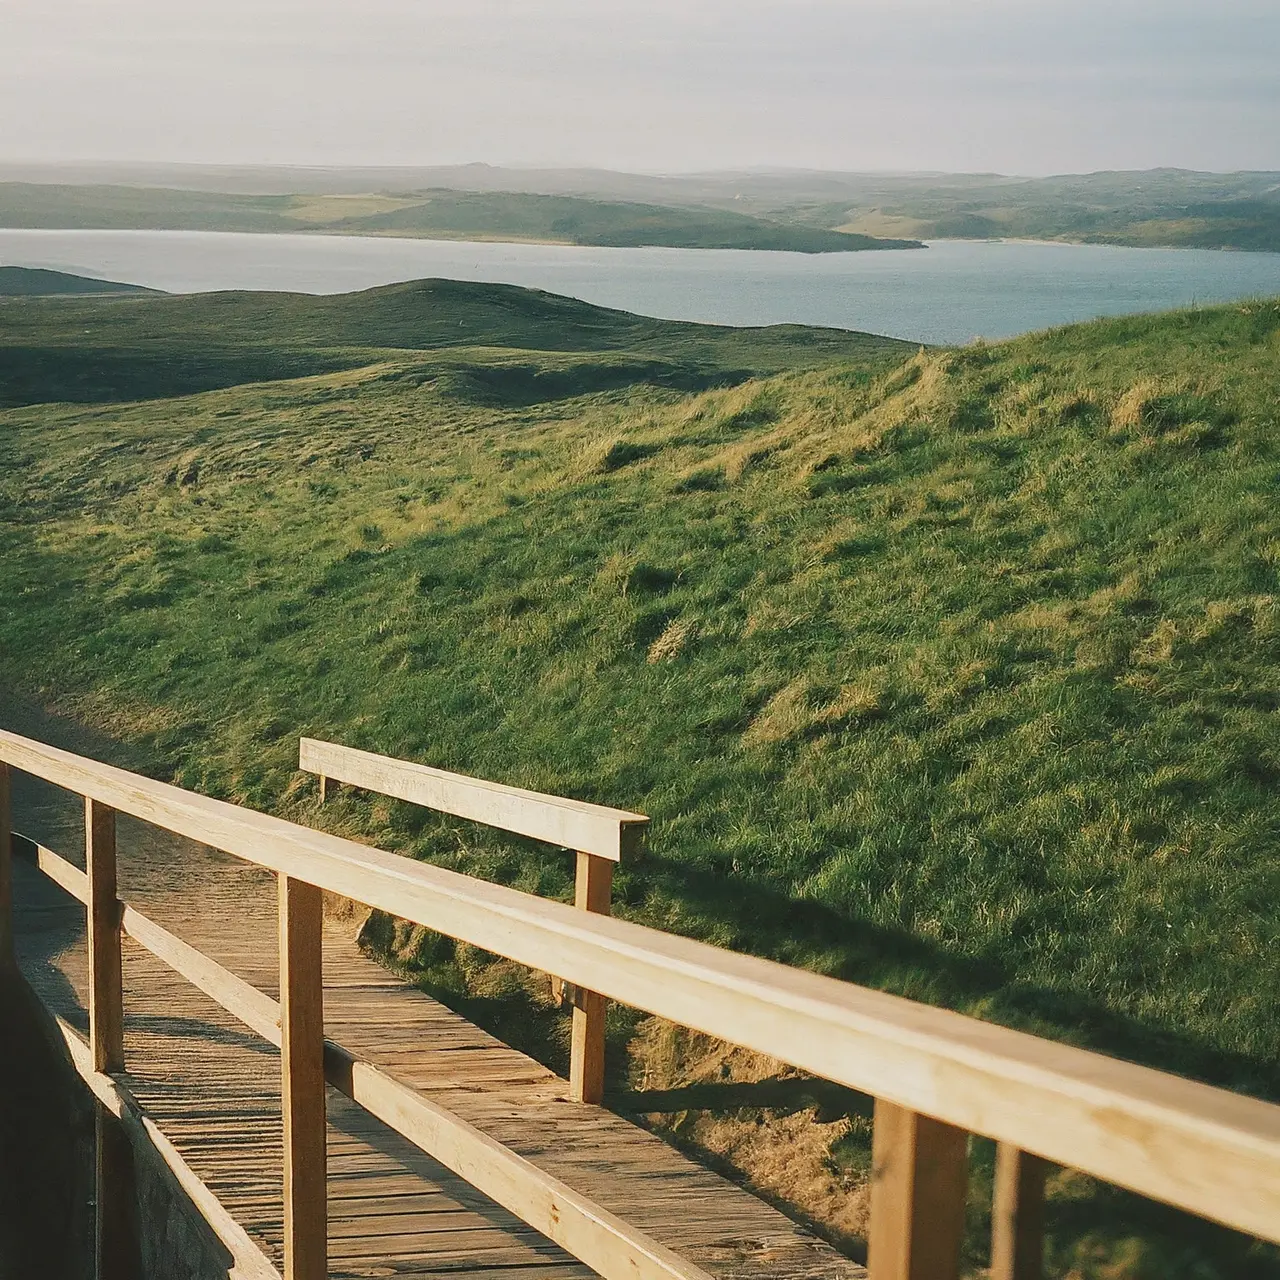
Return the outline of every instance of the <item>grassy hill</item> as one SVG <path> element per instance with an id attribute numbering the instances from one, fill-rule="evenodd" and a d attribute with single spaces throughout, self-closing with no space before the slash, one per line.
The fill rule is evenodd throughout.
<path id="1" fill-rule="evenodd" d="M 248 194 L 112 185 L 0 182 L 0 227 L 184 229 L 253 232 L 300 232 L 539 242 L 616 247 L 655 246 L 714 249 L 781 250 L 810 253 L 922 247 L 917 240 L 877 237 L 761 218 L 723 209 L 665 207 L 661 205 L 515 192 L 395 191 L 360 194 Z"/>
<path id="2" fill-rule="evenodd" d="M 437 361 L 416 364 L 420 380 L 432 370 L 473 383 L 491 401 L 545 399 L 550 392 L 597 390 L 640 383 L 696 389 L 736 382 L 760 372 L 854 360 L 878 367 L 917 349 L 914 344 L 857 332 L 792 325 L 745 328 L 655 320 L 517 286 L 424 279 L 343 295 L 232 292 L 111 299 L 31 298 L 0 300 L 0 406 L 59 400 L 85 402 L 151 399 L 261 381 L 361 367 L 414 352 L 438 352 Z M 545 353 L 532 363 L 512 351 Z"/>
<path id="3" fill-rule="evenodd" d="M 0 265 L 0 297 L 25 296 L 123 294 L 151 293 L 155 291 L 142 286 L 86 277 L 53 270 Z"/>
<path id="4" fill-rule="evenodd" d="M 4 340 L 72 351 L 89 306 L 102 308 L 95 340 L 144 348 L 169 333 L 270 335 L 285 307 L 281 343 L 343 342 L 343 368 L 170 399 L 84 406 L 34 402 L 0 414 L 0 674 L 15 687 L 145 745 L 160 771 L 201 790 L 320 821 L 294 763 L 301 732 L 515 783 L 639 809 L 655 818 L 650 856 L 618 876 L 619 911 L 631 917 L 1280 1099 L 1280 512 L 1280 304 L 1266 303 L 1078 326 L 990 347 L 915 353 L 867 344 L 832 362 L 831 337 L 776 349 L 775 373 L 699 390 L 651 376 L 641 361 L 673 362 L 690 341 L 678 327 L 585 311 L 571 351 L 552 298 L 483 292 L 453 313 L 483 330 L 484 348 L 446 347 L 447 315 L 434 283 L 337 299 L 220 298 L 37 302 L 2 309 Z M 762 1070 L 616 1012 L 613 1063 L 672 1091 L 673 1131 L 784 1198 L 804 1170 L 804 1211 L 838 1237 L 857 1235 L 869 1129 L 855 1100 L 770 1102 L 730 1087 Z M 1051 1274 L 1087 1277 L 1277 1276 L 1277 1254 L 1062 1172 L 1051 1186 Z M 322 819 L 426 858 L 545 893 L 569 893 L 566 858 L 347 794 Z M 380 926 L 371 936 L 426 981 L 555 1058 L 560 1023 L 528 997 L 522 976 L 466 948 Z M 976 1144 L 973 1259 L 981 1264 L 981 1189 L 990 1174 L 990 1148 Z M 733 331 L 700 335 L 740 370 Z M 516 308 L 504 347 L 497 305 Z"/>

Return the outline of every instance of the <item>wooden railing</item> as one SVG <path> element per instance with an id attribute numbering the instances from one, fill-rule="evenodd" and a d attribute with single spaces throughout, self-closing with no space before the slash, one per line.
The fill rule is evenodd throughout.
<path id="1" fill-rule="evenodd" d="M 494 885 L 154 781 L 0 731 L 0 830 L 9 830 L 8 765 L 85 796 L 90 854 L 85 873 L 38 845 L 31 850 L 42 869 L 89 908 L 91 975 L 90 1045 L 64 1026 L 73 1059 L 104 1104 L 137 1128 L 149 1126 L 112 1072 L 120 1063 L 119 935 L 126 932 L 282 1051 L 285 1127 L 286 1272 L 294 1280 L 316 1280 L 325 1274 L 323 1082 L 336 1087 L 610 1280 L 703 1277 L 699 1270 L 445 1110 L 323 1037 L 319 953 L 320 890 L 335 893 L 563 978 L 584 989 L 773 1057 L 876 1098 L 869 1264 L 874 1280 L 951 1280 L 958 1275 L 966 1184 L 966 1134 L 983 1134 L 998 1142 L 992 1273 L 998 1280 L 1026 1280 L 1038 1274 L 1044 1162 L 1066 1165 L 1270 1241 L 1280 1242 L 1280 1106 L 859 987 Z M 117 900 L 111 829 L 117 810 L 277 872 L 281 888 L 281 1005 Z M 148 1132 L 229 1244 L 239 1231 L 151 1126 Z M 0 843 L 0 942 L 12 946 L 6 842 Z M 530 835 L 522 793 L 498 789 L 513 808 L 499 824 Z M 496 795 L 489 785 L 455 778 L 457 786 Z M 331 757 L 324 776 L 342 776 Z"/>
<path id="2" fill-rule="evenodd" d="M 309 738 L 300 739 L 299 769 L 318 775 L 320 802 L 325 803 L 331 782 L 341 782 L 570 849 L 576 853 L 575 907 L 598 914 L 609 915 L 614 864 L 639 853 L 649 819 L 643 815 L 469 778 L 417 764 Z M 600 1103 L 603 1099 L 605 1075 L 605 997 L 572 984 L 566 993 L 562 978 L 553 978 L 558 996 L 568 995 L 573 1003 L 570 1074 L 571 1097 L 579 1102 Z"/>

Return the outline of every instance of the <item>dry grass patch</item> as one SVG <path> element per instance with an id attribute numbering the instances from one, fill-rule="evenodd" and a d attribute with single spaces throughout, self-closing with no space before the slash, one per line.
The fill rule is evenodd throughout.
<path id="1" fill-rule="evenodd" d="M 671 660 L 678 656 L 695 633 L 695 623 L 689 619 L 676 619 L 670 623 L 650 646 L 647 652 L 647 662 L 652 664 Z"/>
<path id="2" fill-rule="evenodd" d="M 793 680 L 773 695 L 741 736 L 743 745 L 749 747 L 777 744 L 800 736 L 813 723 L 813 709 L 810 702 L 810 686 L 807 678 L 802 676 Z"/>
<path id="3" fill-rule="evenodd" d="M 691 1106 L 648 1113 L 649 1123 L 681 1145 L 736 1170 L 752 1190 L 783 1206 L 838 1245 L 858 1253 L 868 1230 L 870 1171 L 860 1166 L 846 1169 L 836 1152 L 853 1135 L 870 1138 L 869 1120 L 856 1112 L 860 1104 L 852 1094 L 848 1108 L 816 1102 L 809 1096 L 815 1083 L 773 1058 L 652 1018 L 644 1020 L 631 1044 L 631 1074 L 641 1092 L 630 1096 L 632 1106 L 643 1107 L 644 1092 L 686 1094 L 692 1103 L 722 1095 L 721 1105 Z M 761 1100 L 781 1100 L 789 1096 L 795 1100 L 785 1105 L 762 1105 Z M 823 1094 L 847 1093 L 818 1085 Z"/>

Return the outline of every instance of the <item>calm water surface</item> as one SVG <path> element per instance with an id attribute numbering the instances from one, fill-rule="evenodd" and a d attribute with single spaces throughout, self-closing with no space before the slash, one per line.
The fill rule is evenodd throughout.
<path id="1" fill-rule="evenodd" d="M 40 266 L 185 292 L 224 289 L 259 289 L 330 293 L 431 276 L 527 285 L 651 316 L 740 325 L 792 322 L 863 330 L 932 343 L 960 343 L 977 336 L 994 339 L 1079 320 L 1280 293 L 1280 255 L 1029 243 L 941 241 L 924 250 L 812 255 L 722 250 L 616 249 L 383 238 L 167 231 L 0 230 L 0 264 Z"/>

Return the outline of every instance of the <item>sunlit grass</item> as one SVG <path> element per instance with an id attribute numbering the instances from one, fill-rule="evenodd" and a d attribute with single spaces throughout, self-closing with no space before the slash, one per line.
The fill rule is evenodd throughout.
<path id="1" fill-rule="evenodd" d="M 384 355 L 377 366 L 131 405 L 18 407 L 3 414 L 0 644 L 7 677 L 47 700 L 88 698 L 98 721 L 140 724 L 151 707 L 167 714 L 140 734 L 183 785 L 293 812 L 304 794 L 294 771 L 298 734 L 312 734 L 475 774 L 642 810 L 655 819 L 649 856 L 619 875 L 619 910 L 630 917 L 1269 1096 L 1280 1097 L 1280 720 L 1279 307 L 1256 305 L 1077 327 L 996 346 L 920 354 L 901 363 L 801 370 L 696 393 L 605 374 L 615 357 Z M 1054 1256 L 1081 1275 L 1243 1275 L 1265 1263 L 1228 1236 L 1187 1232 L 1063 1175 Z M 413 854 L 546 893 L 568 893 L 566 858 L 346 795 L 335 816 Z M 1104 1225 L 1085 1230 L 1082 1199 Z M 438 975 L 450 955 L 423 954 Z"/>

